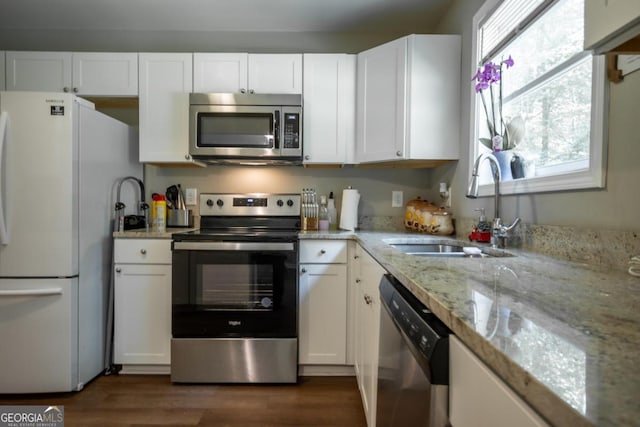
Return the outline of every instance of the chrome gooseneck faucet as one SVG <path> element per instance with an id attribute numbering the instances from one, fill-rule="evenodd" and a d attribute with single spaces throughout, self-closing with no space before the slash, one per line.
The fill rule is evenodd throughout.
<path id="1" fill-rule="evenodd" d="M 508 237 L 508 232 L 514 228 L 520 221 L 520 218 L 516 218 L 510 226 L 503 225 L 499 212 L 500 202 L 500 194 L 499 190 L 501 178 L 501 174 L 498 162 L 494 155 L 487 153 L 482 153 L 476 160 L 473 168 L 472 175 L 468 188 L 466 196 L 469 198 L 477 198 L 479 187 L 479 166 L 486 159 L 491 163 L 492 175 L 494 182 L 494 193 L 495 215 L 492 226 L 491 239 L 491 243 L 494 248 L 498 247 L 502 248 L 506 247 L 506 241 Z"/>
<path id="2" fill-rule="evenodd" d="M 145 218 L 145 225 L 148 232 L 149 225 L 148 210 L 149 206 L 145 200 L 145 190 L 143 182 L 139 179 L 133 176 L 129 176 L 122 178 L 118 181 L 117 185 L 116 206 L 115 204 L 117 231 L 124 231 L 124 214 L 125 204 L 121 202 L 120 196 L 122 184 L 127 181 L 133 181 L 138 184 L 140 193 L 138 207 L 138 213 L 142 212 Z"/>

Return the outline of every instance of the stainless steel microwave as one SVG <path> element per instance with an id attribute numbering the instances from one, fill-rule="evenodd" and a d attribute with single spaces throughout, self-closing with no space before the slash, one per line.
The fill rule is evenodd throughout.
<path id="1" fill-rule="evenodd" d="M 302 163 L 302 95 L 288 94 L 191 93 L 190 97 L 189 118 L 189 152 L 194 159 L 212 163 L 240 163 L 253 164 Z"/>

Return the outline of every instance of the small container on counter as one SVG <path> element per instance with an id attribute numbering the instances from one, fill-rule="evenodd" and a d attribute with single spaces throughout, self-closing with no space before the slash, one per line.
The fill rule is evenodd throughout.
<path id="1" fill-rule="evenodd" d="M 153 226 L 152 231 L 161 232 L 166 232 L 166 215 L 167 209 L 165 196 L 158 194 L 154 194 L 152 204 L 153 222 Z"/>

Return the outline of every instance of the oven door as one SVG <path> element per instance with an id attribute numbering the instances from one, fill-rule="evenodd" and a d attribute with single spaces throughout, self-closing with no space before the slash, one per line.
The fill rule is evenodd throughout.
<path id="1" fill-rule="evenodd" d="M 218 338 L 223 337 L 288 338 L 297 337 L 297 242 L 248 242 L 174 241 L 173 246 L 172 291 L 172 338 Z"/>

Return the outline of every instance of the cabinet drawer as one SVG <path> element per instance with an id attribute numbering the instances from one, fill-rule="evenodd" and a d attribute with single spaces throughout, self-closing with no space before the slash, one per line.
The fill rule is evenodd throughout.
<path id="1" fill-rule="evenodd" d="M 171 247 L 171 239 L 115 239 L 114 246 L 114 259 L 115 263 L 132 263 L 137 264 L 141 263 L 156 264 L 171 264 L 172 260 Z"/>
<path id="2" fill-rule="evenodd" d="M 300 263 L 346 263 L 347 259 L 347 245 L 346 241 L 330 240 L 318 240 L 314 241 L 300 241 Z"/>

